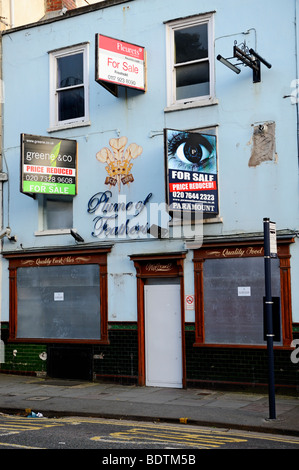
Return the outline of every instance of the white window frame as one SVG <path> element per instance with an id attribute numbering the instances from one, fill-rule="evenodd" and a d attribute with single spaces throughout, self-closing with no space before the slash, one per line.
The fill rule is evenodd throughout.
<path id="1" fill-rule="evenodd" d="M 54 235 L 66 234 L 70 234 L 70 230 L 73 226 L 69 228 L 55 228 L 49 229 L 47 219 L 47 205 L 48 199 L 56 199 L 59 203 L 60 199 L 59 196 L 53 197 L 46 197 L 49 195 L 41 194 L 37 194 L 38 208 L 38 230 L 34 234 L 35 236 Z M 73 218 L 73 198 L 67 196 L 68 201 L 72 201 L 72 208 L 70 205 L 69 209 L 70 213 L 68 214 Z M 65 196 L 60 198 L 64 201 Z M 59 211 L 59 206 L 58 209 Z"/>
<path id="2" fill-rule="evenodd" d="M 166 45 L 167 51 L 166 64 L 167 68 L 166 72 L 167 80 L 167 107 L 164 111 L 171 111 L 177 109 L 182 109 L 188 107 L 203 106 L 217 103 L 215 96 L 215 86 L 214 79 L 215 75 L 214 68 L 214 18 L 213 13 L 211 13 L 173 21 L 166 23 Z M 174 60 L 175 56 L 174 50 L 175 46 L 174 39 L 174 31 L 201 24 L 208 24 L 208 52 L 210 84 L 210 91 L 209 95 L 198 96 L 179 100 L 176 99 L 176 73 Z"/>
<path id="3" fill-rule="evenodd" d="M 89 42 L 80 44 L 61 49 L 54 50 L 49 52 L 50 70 L 50 127 L 47 132 L 54 131 L 71 127 L 75 127 L 85 125 L 90 125 L 89 116 Z M 84 98 L 84 103 L 85 107 L 84 112 L 84 116 L 68 120 L 60 121 L 58 119 L 58 106 L 57 77 L 57 60 L 62 57 L 73 55 L 78 53 L 83 53 L 83 76 Z"/>

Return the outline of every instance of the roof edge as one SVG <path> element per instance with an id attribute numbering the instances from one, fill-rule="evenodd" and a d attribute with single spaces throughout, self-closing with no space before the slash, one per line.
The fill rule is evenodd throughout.
<path id="1" fill-rule="evenodd" d="M 105 0 L 101 2 L 89 5 L 66 11 L 66 13 L 48 18 L 39 20 L 35 22 L 31 23 L 5 30 L 6 31 L 1 31 L 1 36 L 28 29 L 41 26 L 70 18 L 95 11 L 104 9 L 115 6 L 132 2 L 133 0 Z"/>

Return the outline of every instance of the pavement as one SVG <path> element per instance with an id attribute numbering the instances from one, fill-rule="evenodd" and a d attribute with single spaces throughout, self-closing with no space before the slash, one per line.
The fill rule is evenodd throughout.
<path id="1" fill-rule="evenodd" d="M 0 373 L 0 412 L 6 414 L 17 414 L 26 416 L 30 410 L 35 413 L 39 413 L 45 418 L 56 418 L 64 416 L 84 416 L 117 419 L 155 421 L 189 424 L 204 426 L 246 430 L 288 435 L 299 436 L 299 393 L 294 392 L 287 395 L 275 393 L 275 417 L 270 419 L 270 409 L 268 391 L 261 393 L 253 388 L 242 391 L 227 391 L 211 389 L 195 388 L 180 389 L 157 387 L 141 387 L 134 385 L 123 385 L 111 383 L 90 382 L 84 381 L 33 377 Z"/>

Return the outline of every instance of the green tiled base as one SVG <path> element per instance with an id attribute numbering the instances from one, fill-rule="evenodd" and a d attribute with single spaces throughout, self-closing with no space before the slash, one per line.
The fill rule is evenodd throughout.
<path id="1" fill-rule="evenodd" d="M 267 383 L 268 379 L 267 349 L 216 347 L 193 347 L 195 336 L 194 325 L 188 324 L 185 331 L 186 347 L 186 374 L 187 384 L 217 383 L 231 383 L 259 385 Z M 109 345 L 91 345 L 92 363 L 91 379 L 101 379 L 122 382 L 129 381 L 137 383 L 138 379 L 138 332 L 136 323 L 109 324 Z M 6 323 L 1 330 L 1 338 L 5 344 L 5 362 L 0 365 L 0 372 L 44 374 L 49 371 L 48 359 L 44 359 L 50 345 L 45 344 L 11 343 L 7 342 L 8 332 Z M 291 350 L 275 350 L 274 356 L 275 364 L 275 383 L 285 387 L 299 387 L 299 364 L 293 364 L 290 357 Z M 294 332 L 294 338 L 299 335 Z"/>

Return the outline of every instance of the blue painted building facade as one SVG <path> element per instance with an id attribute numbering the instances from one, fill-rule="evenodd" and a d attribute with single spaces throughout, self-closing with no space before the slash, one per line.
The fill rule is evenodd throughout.
<path id="1" fill-rule="evenodd" d="M 275 299 L 275 349 L 277 385 L 296 387 L 298 382 L 296 361 L 292 360 L 299 318 L 298 276 L 298 246 L 297 49 L 297 2 L 284 3 L 220 1 L 106 1 L 51 19 L 5 32 L 2 37 L 4 86 L 2 171 L 8 178 L 2 185 L 3 207 L 3 228 L 10 227 L 11 232 L 2 239 L 1 335 L 6 354 L 1 370 L 20 373 L 42 373 L 55 377 L 119 380 L 145 385 L 182 387 L 215 383 L 265 384 L 267 380 L 267 354 L 264 333 L 264 277 L 263 218 L 276 222 L 277 257 L 272 258 L 272 294 Z M 221 63 L 219 55 L 238 68 L 233 71 Z"/>

